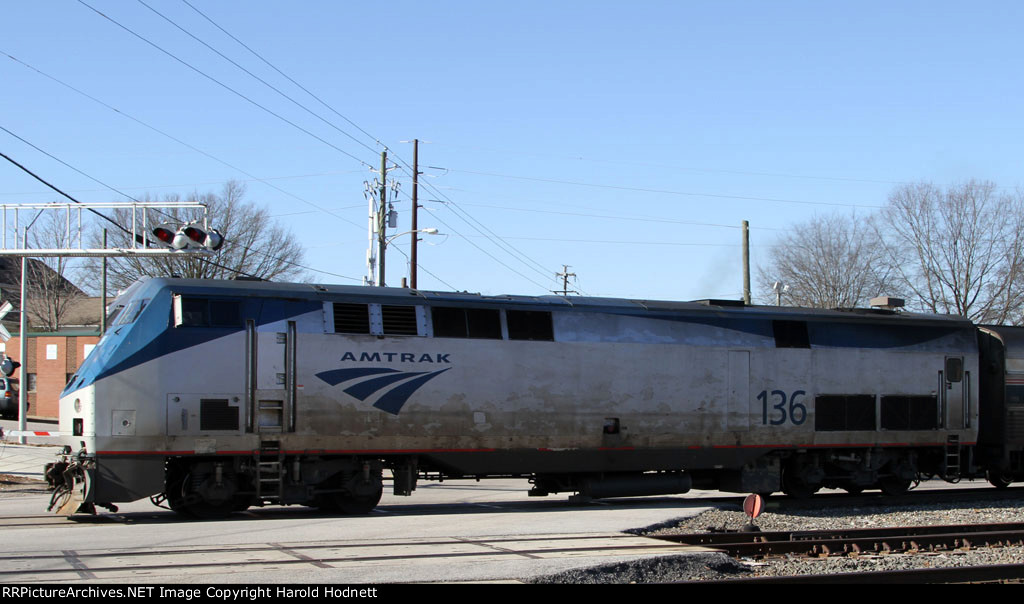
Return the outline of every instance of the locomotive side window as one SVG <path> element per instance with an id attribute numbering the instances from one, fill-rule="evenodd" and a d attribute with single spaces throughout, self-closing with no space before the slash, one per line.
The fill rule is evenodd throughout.
<path id="1" fill-rule="evenodd" d="M 530 311 L 508 310 L 506 314 L 509 340 L 554 341 L 551 311 Z"/>
<path id="2" fill-rule="evenodd" d="M 412 306 L 381 305 L 381 311 L 383 327 L 383 333 L 386 335 L 418 335 L 416 307 Z"/>
<path id="3" fill-rule="evenodd" d="M 963 377 L 963 359 L 960 357 L 948 357 L 945 362 L 945 379 L 951 383 L 957 383 L 962 381 Z"/>
<path id="4" fill-rule="evenodd" d="M 241 315 L 240 302 L 236 300 L 224 300 L 178 296 L 174 297 L 175 326 L 198 327 L 241 327 Z M 128 316 L 127 310 L 124 314 Z"/>
<path id="5" fill-rule="evenodd" d="M 149 299 L 131 301 L 126 307 L 119 307 L 117 311 L 121 311 L 118 319 L 116 323 L 108 322 L 108 325 L 117 325 L 117 326 L 134 322 L 149 301 Z"/>
<path id="6" fill-rule="evenodd" d="M 370 328 L 369 309 L 367 304 L 337 303 L 336 301 L 333 305 L 333 310 L 335 333 L 364 334 L 370 334 Z"/>
<path id="7" fill-rule="evenodd" d="M 179 316 L 176 322 L 176 326 L 205 326 L 207 319 L 207 303 L 205 299 L 185 298 L 180 297 L 175 300 L 180 308 Z"/>
<path id="8" fill-rule="evenodd" d="M 939 428 L 938 411 L 938 398 L 932 395 L 918 396 L 901 396 L 883 396 L 881 400 L 881 417 L 882 429 L 891 430 L 931 430 Z"/>
<path id="9" fill-rule="evenodd" d="M 236 301 L 220 300 L 211 299 L 209 302 L 210 326 L 215 327 L 237 327 L 241 325 L 241 315 L 240 302 Z"/>
<path id="10" fill-rule="evenodd" d="M 876 430 L 876 399 L 874 395 L 820 395 L 815 398 L 815 431 L 826 431 Z"/>
<path id="11" fill-rule="evenodd" d="M 114 322 L 123 310 L 126 307 L 122 304 L 116 306 L 111 309 L 107 316 L 106 321 L 107 325 L 114 325 Z"/>
<path id="12" fill-rule="evenodd" d="M 471 309 L 444 307 L 432 307 L 431 311 L 433 327 L 435 337 L 469 338 L 488 339 L 501 339 L 500 312 L 496 309 Z"/>
<path id="13" fill-rule="evenodd" d="M 803 321 L 776 320 L 772 322 L 775 343 L 778 348 L 810 348 L 807 323 Z"/>

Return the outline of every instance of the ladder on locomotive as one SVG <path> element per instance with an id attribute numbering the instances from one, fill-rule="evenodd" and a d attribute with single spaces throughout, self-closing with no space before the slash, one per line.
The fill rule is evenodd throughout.
<path id="1" fill-rule="evenodd" d="M 945 449 L 945 466 L 943 478 L 948 481 L 954 481 L 959 479 L 961 475 L 961 452 L 959 435 L 952 434 L 947 436 L 947 441 Z"/>
<path id="2" fill-rule="evenodd" d="M 256 453 L 256 479 L 255 484 L 257 497 L 260 501 L 267 500 L 279 502 L 283 499 L 284 477 L 284 457 L 279 441 L 271 441 L 261 441 L 261 447 Z"/>

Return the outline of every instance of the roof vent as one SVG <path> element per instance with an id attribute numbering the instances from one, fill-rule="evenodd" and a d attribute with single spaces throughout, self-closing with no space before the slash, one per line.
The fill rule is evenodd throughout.
<path id="1" fill-rule="evenodd" d="M 707 306 L 739 307 L 745 307 L 746 305 L 743 300 L 713 299 L 700 299 L 693 302 Z"/>
<path id="2" fill-rule="evenodd" d="M 869 304 L 872 308 L 877 308 L 891 311 L 900 309 L 904 307 L 905 303 L 904 299 L 887 296 L 881 296 L 870 299 Z"/>

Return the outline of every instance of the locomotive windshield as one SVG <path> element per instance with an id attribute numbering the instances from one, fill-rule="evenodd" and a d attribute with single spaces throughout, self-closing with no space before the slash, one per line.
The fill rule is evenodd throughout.
<path id="1" fill-rule="evenodd" d="M 101 360 L 107 357 L 123 338 L 128 326 L 135 322 L 147 306 L 151 299 L 150 291 L 144 291 L 148 279 L 134 283 L 117 296 L 108 306 L 107 329 L 96 345 L 81 364 L 78 371 L 66 385 L 62 395 L 87 385 L 96 377 L 96 371 L 102 364 Z"/>

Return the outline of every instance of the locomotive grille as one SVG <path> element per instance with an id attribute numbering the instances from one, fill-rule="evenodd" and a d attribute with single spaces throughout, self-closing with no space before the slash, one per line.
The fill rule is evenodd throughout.
<path id="1" fill-rule="evenodd" d="M 335 332 L 340 333 L 369 334 L 370 330 L 369 310 L 367 304 L 334 303 L 333 308 Z"/>
<path id="2" fill-rule="evenodd" d="M 938 417 L 938 400 L 936 396 L 926 395 L 922 396 L 882 396 L 881 401 L 881 428 L 887 430 L 933 430 L 939 428 Z"/>
<path id="3" fill-rule="evenodd" d="M 239 408 L 230 406 L 228 399 L 201 399 L 200 429 L 204 431 L 209 430 L 239 430 Z"/>
<path id="4" fill-rule="evenodd" d="M 820 395 L 815 398 L 815 431 L 825 431 L 876 430 L 875 409 L 875 395 Z"/>
<path id="5" fill-rule="evenodd" d="M 381 310 L 384 335 L 417 335 L 418 331 L 417 327 L 416 310 L 416 306 L 404 306 L 382 305 Z"/>
<path id="6" fill-rule="evenodd" d="M 1006 439 L 1007 443 L 1021 443 L 1024 439 L 1024 406 L 1011 406 L 1007 405 Z"/>

